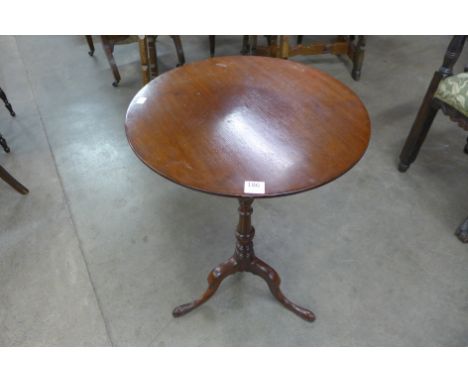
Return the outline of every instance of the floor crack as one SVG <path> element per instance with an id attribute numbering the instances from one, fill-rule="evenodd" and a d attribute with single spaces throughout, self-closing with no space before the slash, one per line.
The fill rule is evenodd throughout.
<path id="1" fill-rule="evenodd" d="M 71 208 L 69 199 L 65 189 L 63 180 L 58 168 L 57 162 L 51 145 L 42 114 L 36 100 L 36 94 L 33 87 L 29 72 L 25 64 L 17 42 L 17 38 L 14 37 L 15 44 L 17 49 L 19 58 L 25 70 L 28 84 L 31 90 L 34 105 L 36 109 L 46 140 L 52 159 L 62 192 L 67 210 L 72 226 L 72 228 L 77 240 L 79 249 L 83 260 L 90 284 L 92 288 L 101 317 L 103 321 L 108 340 L 111 346 L 114 346 L 114 342 L 112 339 L 110 326 L 105 317 L 100 299 L 90 272 L 89 265 L 85 255 L 82 243 Z"/>

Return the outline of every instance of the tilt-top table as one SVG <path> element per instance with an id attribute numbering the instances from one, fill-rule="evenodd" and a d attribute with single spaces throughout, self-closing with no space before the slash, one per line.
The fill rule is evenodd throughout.
<path id="1" fill-rule="evenodd" d="M 284 296 L 280 289 L 280 278 L 275 270 L 256 256 L 253 247 L 254 228 L 251 224 L 252 204 L 255 198 L 278 197 L 314 189 L 335 179 L 346 172 L 356 164 L 367 148 L 370 134 L 370 122 L 366 109 L 358 97 L 348 87 L 325 73 L 291 61 L 264 57 L 237 56 L 214 58 L 183 66 L 163 74 L 141 89 L 131 102 L 126 115 L 126 133 L 130 144 L 137 156 L 156 173 L 180 185 L 199 191 L 222 196 L 238 198 L 240 204 L 234 255 L 211 271 L 208 277 L 208 288 L 199 299 L 175 308 L 173 312 L 174 317 L 182 316 L 207 301 L 216 291 L 223 279 L 236 272 L 247 271 L 263 278 L 278 301 L 303 319 L 312 321 L 316 318 L 312 312 L 293 303 Z"/>

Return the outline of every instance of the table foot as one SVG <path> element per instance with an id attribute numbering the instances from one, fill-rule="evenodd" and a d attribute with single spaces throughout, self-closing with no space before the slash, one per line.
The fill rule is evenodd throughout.
<path id="1" fill-rule="evenodd" d="M 292 302 L 284 295 L 280 289 L 281 280 L 277 272 L 269 265 L 255 256 L 248 267 L 247 271 L 257 275 L 266 281 L 273 296 L 285 307 L 303 319 L 311 322 L 315 320 L 315 316 L 314 313 L 307 309 L 299 306 Z"/>
<path id="2" fill-rule="evenodd" d="M 192 302 L 181 305 L 175 308 L 172 313 L 174 317 L 179 317 L 188 313 L 204 303 L 212 297 L 218 288 L 221 283 L 226 277 L 239 271 L 240 270 L 237 262 L 234 256 L 223 263 L 214 268 L 210 273 L 207 278 L 208 282 L 208 288 L 202 296 L 198 299 Z"/>

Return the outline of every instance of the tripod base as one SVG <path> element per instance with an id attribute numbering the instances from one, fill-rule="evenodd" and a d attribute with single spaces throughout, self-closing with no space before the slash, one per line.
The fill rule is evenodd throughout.
<path id="1" fill-rule="evenodd" d="M 201 305 L 207 301 L 213 296 L 223 280 L 228 276 L 243 271 L 252 273 L 260 277 L 266 281 L 273 296 L 285 307 L 303 319 L 311 322 L 315 320 L 315 315 L 309 310 L 297 305 L 286 298 L 280 289 L 281 280 L 277 272 L 269 265 L 254 255 L 252 239 L 255 231 L 250 224 L 250 218 L 252 211 L 251 205 L 254 199 L 240 199 L 240 209 L 239 207 L 240 219 L 236 234 L 237 240 L 236 250 L 233 256 L 213 269 L 208 276 L 208 288 L 200 298 L 190 303 L 184 304 L 177 307 L 173 310 L 173 317 L 179 317 L 188 313 Z"/>

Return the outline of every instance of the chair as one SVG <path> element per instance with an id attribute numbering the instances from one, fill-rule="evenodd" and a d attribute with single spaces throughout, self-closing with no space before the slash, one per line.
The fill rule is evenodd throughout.
<path id="1" fill-rule="evenodd" d="M 300 55 L 309 55 L 330 54 L 348 56 L 353 65 L 351 74 L 353 79 L 357 81 L 360 79 L 364 56 L 366 40 L 363 35 L 355 36 L 337 36 L 333 41 L 327 42 L 314 42 L 303 45 L 303 36 L 298 36 L 296 46 L 290 45 L 290 36 L 282 35 L 280 36 L 267 36 L 267 46 L 256 47 L 256 39 L 254 43 L 253 54 L 263 55 L 267 55 L 286 59 L 293 56 Z"/>
<path id="2" fill-rule="evenodd" d="M 250 45 L 249 45 L 251 36 L 256 38 L 256 36 L 252 36 L 244 35 L 243 38 L 241 52 L 239 52 L 243 55 L 246 55 L 250 53 Z M 215 35 L 209 35 L 209 39 L 210 57 L 214 57 L 215 53 Z"/>
<path id="3" fill-rule="evenodd" d="M 19 182 L 9 173 L 0 165 L 0 178 L 3 180 L 20 193 L 24 195 L 30 191 Z M 3 90 L 0 87 L 0 97 L 4 102 L 6 107 L 9 111 L 11 116 L 15 116 L 16 115 Z M 10 153 L 10 149 L 8 146 L 6 141 L 0 133 L 0 144 L 6 153 Z"/>
<path id="4" fill-rule="evenodd" d="M 468 131 L 468 66 L 465 66 L 465 73 L 453 74 L 453 68 L 462 51 L 467 36 L 454 36 L 451 40 L 445 55 L 442 66 L 434 73 L 432 80 L 425 95 L 415 120 L 400 155 L 400 160 L 398 168 L 401 173 L 407 171 L 412 162 L 414 162 L 437 113 L 440 110 L 463 129 Z M 468 217 L 458 228 L 455 233 L 462 242 L 468 243 Z M 468 142 L 465 146 L 464 150 L 468 155 Z"/>
<path id="5" fill-rule="evenodd" d="M 117 87 L 121 79 L 120 74 L 113 55 L 115 45 L 120 45 L 139 42 L 138 36 L 120 35 L 103 35 L 101 37 L 102 45 L 108 61 L 113 73 L 114 79 L 113 86 Z M 145 36 L 144 42 L 148 44 L 148 49 L 150 56 L 151 65 L 151 73 L 154 77 L 158 75 L 156 50 L 156 40 L 158 36 Z M 177 66 L 182 66 L 185 62 L 185 58 L 180 37 L 177 35 L 172 35 L 171 37 L 174 43 L 179 62 Z M 90 50 L 89 50 L 88 54 L 93 57 L 94 51 L 94 46 L 92 36 L 85 36 Z M 143 82 L 146 83 L 148 79 L 143 76 Z"/>

